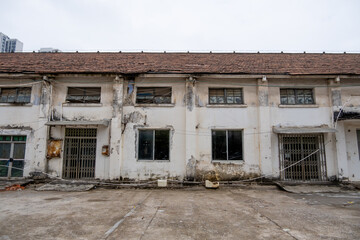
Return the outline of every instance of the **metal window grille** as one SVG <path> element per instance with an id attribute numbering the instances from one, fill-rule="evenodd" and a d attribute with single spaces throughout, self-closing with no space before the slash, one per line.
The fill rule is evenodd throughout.
<path id="1" fill-rule="evenodd" d="M 91 178 L 95 177 L 96 146 L 96 137 L 97 129 L 75 128 L 66 128 L 65 133 L 64 153 L 63 172 L 63 178 L 78 179 Z"/>
<path id="2" fill-rule="evenodd" d="M 326 164 L 325 151 L 324 138 L 322 134 L 280 134 L 279 137 L 280 169 L 286 169 L 281 172 L 281 180 L 302 181 L 326 181 L 327 177 L 326 170 Z M 298 161 L 301 161 L 294 165 L 292 165 Z M 301 162 L 303 158 L 307 158 Z"/>
<path id="3" fill-rule="evenodd" d="M 66 99 L 67 102 L 72 103 L 100 103 L 101 95 L 101 88 L 99 87 L 68 87 L 68 91 Z"/>
<path id="4" fill-rule="evenodd" d="M 313 89 L 299 89 L 283 88 L 285 89 L 280 89 L 280 98 L 281 104 L 287 105 L 291 105 L 300 104 L 298 105 L 307 104 L 314 104 Z"/>
<path id="5" fill-rule="evenodd" d="M 243 89 L 241 88 L 210 88 L 209 91 L 209 104 L 243 104 Z"/>
<path id="6" fill-rule="evenodd" d="M 31 88 L 27 87 L 23 87 L 25 88 L 0 88 L 0 102 L 3 103 L 30 103 L 31 97 Z"/>
<path id="7" fill-rule="evenodd" d="M 171 87 L 138 87 L 137 90 L 136 99 L 136 103 L 155 104 L 169 104 L 171 103 L 172 89 Z"/>

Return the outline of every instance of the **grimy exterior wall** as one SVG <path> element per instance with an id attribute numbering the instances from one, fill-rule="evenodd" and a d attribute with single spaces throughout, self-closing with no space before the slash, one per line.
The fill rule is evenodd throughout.
<path id="1" fill-rule="evenodd" d="M 222 75 L 205 75 L 192 78 L 186 75 L 154 74 L 139 75 L 130 78 L 112 75 L 77 75 L 70 74 L 49 77 L 45 82 L 42 77 L 14 79 L 0 78 L 0 86 L 15 86 L 21 84 L 32 84 L 31 103 L 26 105 L 0 104 L 0 134 L 27 134 L 24 176 L 28 176 L 31 171 L 45 171 L 54 176 L 61 177 L 63 162 L 63 145 L 60 158 L 46 159 L 47 140 L 51 138 L 64 140 L 66 126 L 55 126 L 51 127 L 44 125 L 47 121 L 84 121 L 109 120 L 110 126 L 72 126 L 97 128 L 97 147 L 95 173 L 95 178 L 104 179 L 144 179 L 167 178 L 204 180 L 235 180 L 265 175 L 269 178 L 279 178 L 279 168 L 278 135 L 273 132 L 273 127 L 334 127 L 334 112 L 343 107 L 346 111 L 360 112 L 360 87 L 341 87 L 334 79 L 315 77 L 292 78 L 284 77 L 262 79 L 257 77 Z M 337 133 L 325 133 L 327 176 L 360 181 L 360 163 L 355 131 L 360 128 L 360 120 L 344 120 L 337 123 Z M 170 161 L 146 161 L 138 160 L 138 129 L 170 129 Z M 234 161 L 226 162 L 212 161 L 211 129 L 243 129 L 243 161 Z M 310 106 L 280 106 L 280 87 L 305 87 L 314 88 L 315 104 Z M 160 105 L 135 104 L 137 87 L 172 87 L 172 104 Z M 233 106 L 223 105 L 219 106 L 209 105 L 208 88 L 243 88 L 244 104 Z M 76 87 L 101 87 L 101 104 L 69 104 L 65 102 L 67 91 L 69 86 Z M 105 156 L 100 153 L 103 145 L 110 145 L 110 156 Z M 360 79 L 346 79 L 341 79 L 341 84 L 356 84 Z"/>

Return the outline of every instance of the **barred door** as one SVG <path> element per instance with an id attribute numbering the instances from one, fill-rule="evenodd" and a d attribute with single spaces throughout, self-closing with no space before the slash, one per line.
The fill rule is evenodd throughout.
<path id="1" fill-rule="evenodd" d="M 66 128 L 65 131 L 64 155 L 63 168 L 63 178 L 77 179 L 86 178 L 94 178 L 95 176 L 96 145 L 96 135 L 97 129 L 90 129 L 82 128 L 78 129 L 74 128 Z"/>
<path id="2" fill-rule="evenodd" d="M 284 180 L 307 181 L 326 181 L 326 166 L 325 151 L 324 138 L 322 134 L 279 134 L 280 169 L 286 169 L 281 172 L 281 179 Z"/>

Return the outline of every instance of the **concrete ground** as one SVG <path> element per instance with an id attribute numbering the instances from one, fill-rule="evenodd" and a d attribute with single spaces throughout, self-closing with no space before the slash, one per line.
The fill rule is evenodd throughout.
<path id="1" fill-rule="evenodd" d="M 295 194 L 282 191 L 273 186 L 245 186 L 234 188 L 223 188 L 216 190 L 208 190 L 199 187 L 179 190 L 159 189 L 122 189 L 118 190 L 98 189 L 86 192 L 38 192 L 31 189 L 12 192 L 0 192 L 0 240 L 11 239 L 360 239 L 360 192 L 336 193 Z"/>

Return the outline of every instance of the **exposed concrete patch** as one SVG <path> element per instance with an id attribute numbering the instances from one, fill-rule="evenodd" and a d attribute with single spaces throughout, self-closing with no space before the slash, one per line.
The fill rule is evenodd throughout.
<path id="1" fill-rule="evenodd" d="M 145 116 L 138 111 L 134 111 L 129 114 L 124 115 L 124 120 L 122 121 L 126 124 L 127 123 L 144 123 L 145 121 Z"/>
<path id="2" fill-rule="evenodd" d="M 195 179 L 198 181 L 203 181 L 207 180 L 214 181 L 234 181 L 246 179 L 255 178 L 260 176 L 260 172 L 250 172 L 245 170 L 243 164 L 227 163 L 219 163 L 217 162 L 209 163 L 206 161 L 196 161 Z"/>

